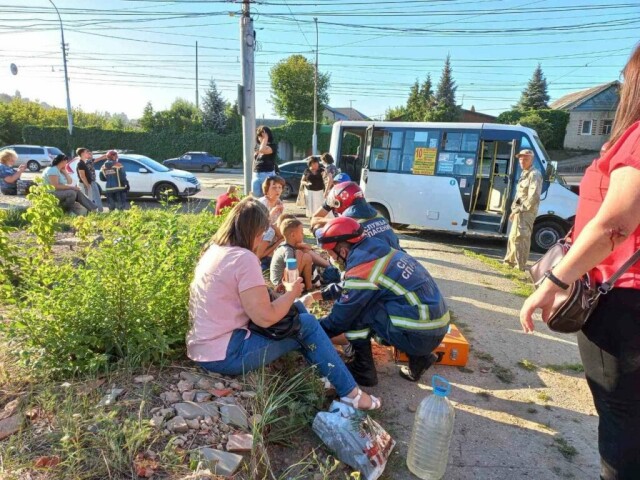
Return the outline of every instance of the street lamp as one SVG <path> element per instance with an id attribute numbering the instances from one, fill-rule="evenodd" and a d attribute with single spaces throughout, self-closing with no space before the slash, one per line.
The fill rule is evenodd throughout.
<path id="1" fill-rule="evenodd" d="M 70 98 L 69 89 L 68 73 L 67 66 L 66 49 L 62 19 L 56 6 L 52 0 L 49 1 L 55 9 L 59 19 L 61 32 L 61 43 L 63 58 L 65 81 L 66 92 L 67 114 L 68 126 L 69 134 L 72 135 L 73 129 L 73 121 Z"/>

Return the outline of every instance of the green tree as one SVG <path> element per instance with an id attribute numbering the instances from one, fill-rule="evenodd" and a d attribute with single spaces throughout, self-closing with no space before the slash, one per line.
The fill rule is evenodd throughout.
<path id="1" fill-rule="evenodd" d="M 400 105 L 401 106 L 392 107 L 388 108 L 385 113 L 385 121 L 391 121 L 399 119 L 405 120 L 408 116 L 406 106 Z"/>
<path id="2" fill-rule="evenodd" d="M 153 131 L 155 128 L 155 115 L 153 107 L 151 102 L 147 102 L 144 108 L 142 117 L 139 119 L 139 124 L 142 129 L 146 131 Z"/>
<path id="3" fill-rule="evenodd" d="M 159 131 L 163 131 L 181 133 L 193 131 L 198 131 L 202 129 L 202 117 L 201 113 L 194 103 L 178 98 L 172 104 L 169 110 L 159 111 L 154 114 L 155 126 L 155 130 Z"/>
<path id="4" fill-rule="evenodd" d="M 455 94 L 457 87 L 453 78 L 450 57 L 448 54 L 446 60 L 434 99 L 433 107 L 425 119 L 427 121 L 450 122 L 454 122 L 459 120 L 461 112 L 455 101 Z"/>
<path id="5" fill-rule="evenodd" d="M 419 94 L 421 105 L 421 116 L 419 121 L 424 121 L 428 116 L 433 108 L 435 101 L 433 91 L 432 82 L 430 74 L 427 74 L 427 76 L 422 84 L 420 88 Z"/>
<path id="6" fill-rule="evenodd" d="M 227 104 L 218 91 L 215 80 L 211 79 L 209 85 L 209 87 L 205 92 L 203 99 L 203 110 L 202 115 L 204 128 L 207 130 L 221 133 L 225 130 L 227 121 L 226 108 Z"/>
<path id="7" fill-rule="evenodd" d="M 226 127 L 226 132 L 230 133 L 239 132 L 242 130 L 242 117 L 238 110 L 239 108 L 236 100 L 233 104 L 227 103 L 225 108 L 225 112 L 227 120 Z"/>
<path id="8" fill-rule="evenodd" d="M 405 110 L 406 110 L 406 121 L 420 121 L 422 118 L 423 112 L 421 99 L 420 94 L 420 85 L 418 79 L 416 79 L 410 90 L 409 97 L 408 97 Z"/>
<path id="9" fill-rule="evenodd" d="M 543 74 L 540 63 L 538 64 L 527 86 L 523 92 L 516 108 L 523 111 L 530 110 L 548 109 L 548 102 L 550 98 L 548 92 L 547 82 Z"/>
<path id="10" fill-rule="evenodd" d="M 289 120 L 313 120 L 314 75 L 315 67 L 303 55 L 293 55 L 279 62 L 271 69 L 270 74 L 272 92 L 271 99 L 276 113 Z M 317 99 L 318 117 L 322 118 L 323 105 L 328 103 L 329 99 L 328 90 L 330 79 L 330 74 L 318 72 L 318 92 Z"/>

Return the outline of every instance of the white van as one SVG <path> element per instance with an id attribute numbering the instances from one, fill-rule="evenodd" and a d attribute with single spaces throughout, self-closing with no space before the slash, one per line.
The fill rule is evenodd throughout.
<path id="1" fill-rule="evenodd" d="M 339 168 L 360 184 L 368 201 L 393 224 L 409 224 L 428 229 L 502 237 L 507 237 L 509 211 L 521 169 L 515 155 L 521 148 L 535 151 L 534 167 L 541 171 L 544 180 L 539 211 L 534 227 L 532 247 L 544 252 L 567 233 L 574 220 L 578 197 L 556 175 L 556 164 L 550 160 L 535 131 L 522 126 L 474 123 L 441 123 L 344 121 L 333 124 L 330 150 Z"/>

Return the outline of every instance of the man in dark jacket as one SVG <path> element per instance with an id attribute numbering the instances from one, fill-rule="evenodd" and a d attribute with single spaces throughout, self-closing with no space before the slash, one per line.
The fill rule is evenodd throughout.
<path id="1" fill-rule="evenodd" d="M 385 342 L 400 349 L 409 356 L 409 367 L 402 367 L 400 374 L 407 380 L 418 381 L 423 372 L 438 360 L 433 351 L 441 342 L 448 329 L 450 318 L 449 310 L 435 282 L 426 269 L 407 253 L 392 248 L 385 242 L 375 237 L 365 237 L 363 226 L 350 217 L 339 217 L 328 222 L 317 236 L 319 242 L 335 262 L 343 265 L 346 272 L 342 294 L 328 315 L 320 320 L 321 325 L 331 338 L 344 334 L 356 351 L 353 360 L 347 364 L 357 382 L 365 387 L 377 384 L 377 375 L 373 359 L 370 338 L 374 333 Z"/>
<path id="2" fill-rule="evenodd" d="M 116 151 L 112 150 L 107 153 L 107 160 L 101 169 L 100 176 L 102 180 L 106 182 L 105 190 L 105 194 L 107 198 L 110 211 L 118 209 L 121 210 L 127 209 L 126 194 L 128 183 L 124 166 L 118 160 L 118 155 Z"/>

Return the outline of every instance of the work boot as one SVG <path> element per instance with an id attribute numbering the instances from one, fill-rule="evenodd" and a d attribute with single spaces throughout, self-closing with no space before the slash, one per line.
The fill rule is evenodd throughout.
<path id="1" fill-rule="evenodd" d="M 377 373 L 373 357 L 371 341 L 368 339 L 364 340 L 357 340 L 351 341 L 354 353 L 353 358 L 345 364 L 353 376 L 358 385 L 368 387 L 376 386 L 378 382 Z"/>
<path id="2" fill-rule="evenodd" d="M 435 353 L 431 353 L 426 356 L 413 356 L 409 355 L 409 363 L 408 367 L 404 366 L 400 368 L 400 376 L 412 382 L 417 382 L 423 373 L 435 363 L 438 361 L 438 357 Z"/>

